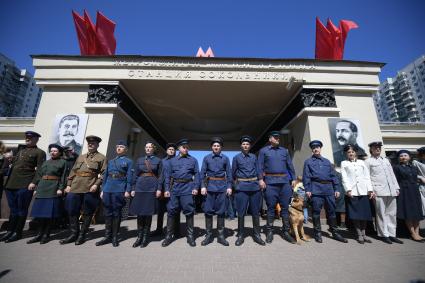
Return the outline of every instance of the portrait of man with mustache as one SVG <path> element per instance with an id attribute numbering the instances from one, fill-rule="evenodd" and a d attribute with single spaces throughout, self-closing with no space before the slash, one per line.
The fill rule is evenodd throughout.
<path id="1" fill-rule="evenodd" d="M 57 142 L 60 146 L 65 147 L 72 147 L 75 153 L 79 154 L 81 152 L 82 144 L 76 141 L 76 136 L 78 135 L 80 128 L 80 116 L 73 114 L 63 116 L 60 120 L 59 125 L 57 133 Z"/>
<path id="2" fill-rule="evenodd" d="M 338 119 L 335 124 L 334 131 L 332 139 L 334 151 L 334 162 L 336 166 L 340 166 L 341 162 L 345 159 L 345 154 L 343 150 L 344 146 L 348 144 L 352 144 L 356 147 L 356 151 L 359 159 L 366 155 L 364 149 L 360 146 L 358 141 L 359 135 L 359 131 L 358 127 L 354 122 L 347 119 Z"/>

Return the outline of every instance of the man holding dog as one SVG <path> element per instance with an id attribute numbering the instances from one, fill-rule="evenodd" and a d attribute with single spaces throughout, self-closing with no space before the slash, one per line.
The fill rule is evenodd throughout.
<path id="1" fill-rule="evenodd" d="M 289 233 L 290 228 L 288 208 L 292 194 L 292 189 L 291 185 L 294 186 L 296 177 L 294 167 L 291 158 L 287 149 L 280 146 L 280 131 L 273 131 L 269 133 L 269 141 L 270 145 L 263 147 L 260 151 L 258 156 L 259 172 L 261 178 L 259 181 L 260 188 L 265 190 L 265 195 L 267 206 L 267 223 L 266 242 L 270 244 L 273 240 L 273 223 L 275 215 L 275 208 L 277 203 L 279 203 L 281 208 L 282 225 L 282 237 L 287 241 L 291 243 L 296 243 Z"/>
<path id="2" fill-rule="evenodd" d="M 313 212 L 312 217 L 313 221 L 314 237 L 316 242 L 322 243 L 320 215 L 321 210 L 324 206 L 327 211 L 328 221 L 333 238 L 338 241 L 346 243 L 349 242 L 337 232 L 335 208 L 335 198 L 339 198 L 338 186 L 339 182 L 335 172 L 329 160 L 321 156 L 321 149 L 323 145 L 321 141 L 314 140 L 309 143 L 309 145 L 312 151 L 312 156 L 304 162 L 303 177 L 303 183 L 306 190 L 306 195 L 312 200 Z"/>

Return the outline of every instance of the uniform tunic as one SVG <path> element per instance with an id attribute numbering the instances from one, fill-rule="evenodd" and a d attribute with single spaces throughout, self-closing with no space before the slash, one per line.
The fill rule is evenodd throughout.
<path id="1" fill-rule="evenodd" d="M 274 215 L 274 211 L 277 203 L 279 203 L 281 207 L 281 216 L 285 218 L 289 217 L 288 209 L 292 193 L 292 189 L 290 184 L 295 178 L 296 174 L 288 150 L 280 146 L 276 147 L 269 145 L 261 149 L 258 156 L 259 175 L 263 178 L 267 186 L 265 192 L 268 214 L 269 215 Z"/>
<path id="2" fill-rule="evenodd" d="M 254 154 L 250 153 L 246 154 L 242 152 L 234 156 L 232 163 L 232 173 L 236 186 L 235 185 L 236 194 L 235 198 L 236 202 L 236 208 L 239 216 L 243 216 L 247 214 L 248 207 L 252 215 L 258 215 L 260 209 L 261 197 L 261 193 L 258 181 L 262 177 L 259 173 L 257 158 Z"/>
<path id="3" fill-rule="evenodd" d="M 173 216 L 178 213 L 181 209 L 185 215 L 192 215 L 194 212 L 194 201 L 192 197 L 192 190 L 200 188 L 200 176 L 198 163 L 196 159 L 189 155 L 184 156 L 178 155 L 170 160 L 165 172 L 165 191 L 170 193 L 170 200 L 167 205 L 168 215 Z"/>
<path id="4" fill-rule="evenodd" d="M 14 157 L 12 161 L 11 173 L 10 174 L 5 187 L 9 190 L 16 190 L 24 188 L 27 188 L 30 183 L 36 183 L 37 179 L 36 171 L 42 164 L 46 159 L 46 153 L 42 150 L 36 147 L 31 147 L 21 146 L 21 148 Z"/>
<path id="5" fill-rule="evenodd" d="M 202 180 L 202 187 L 207 188 L 207 194 L 204 198 L 203 205 L 203 210 L 206 215 L 217 215 L 224 216 L 227 209 L 226 189 L 232 187 L 232 173 L 229 158 L 222 153 L 218 154 L 211 153 L 204 157 L 201 169 L 200 176 Z M 223 178 L 223 180 L 211 180 L 210 177 L 215 178 Z"/>
<path id="6" fill-rule="evenodd" d="M 159 180 L 160 184 L 160 189 L 162 193 L 164 193 L 165 183 L 165 171 L 170 161 L 174 156 L 167 156 L 161 160 L 161 172 Z M 170 198 L 166 198 L 162 196 L 158 199 L 158 218 L 163 216 L 167 210 L 167 204 Z"/>
<path id="7" fill-rule="evenodd" d="M 99 203 L 99 187 L 102 181 L 104 171 L 105 171 L 107 163 L 106 157 L 102 154 L 96 151 L 97 152 L 83 154 L 78 157 L 68 177 L 67 185 L 71 187 L 71 191 L 67 194 L 65 206 L 66 210 L 70 216 L 79 216 L 81 208 L 83 208 L 83 214 L 88 215 L 94 214 Z M 90 192 L 90 187 L 97 184 L 98 188 L 97 192 Z"/>
<path id="8" fill-rule="evenodd" d="M 324 204 L 329 218 L 335 218 L 335 193 L 338 189 L 339 181 L 333 168 L 329 160 L 321 156 L 312 155 L 311 157 L 304 162 L 303 175 L 303 182 L 306 192 L 311 192 L 312 196 L 313 216 L 318 217 L 320 216 L 320 212 Z"/>
<path id="9" fill-rule="evenodd" d="M 161 170 L 161 160 L 155 156 L 151 155 L 138 158 L 134 166 L 134 171 L 133 182 L 135 195 L 130 206 L 129 213 L 133 215 L 151 215 L 156 214 L 158 205 L 156 195 L 156 191 L 161 189 L 159 177 Z"/>
<path id="10" fill-rule="evenodd" d="M 400 193 L 397 200 L 397 218 L 405 220 L 414 220 L 419 221 L 423 219 L 423 214 L 422 209 L 421 198 L 419 190 L 418 177 L 418 169 L 411 164 L 405 165 L 399 164 L 394 167 L 394 172 L 400 187 Z"/>
<path id="11" fill-rule="evenodd" d="M 103 175 L 103 182 L 102 187 L 103 195 L 102 200 L 104 207 L 104 213 L 105 217 L 120 217 L 122 208 L 125 204 L 124 192 L 130 192 L 131 188 L 133 163 L 131 159 L 124 155 L 118 156 L 113 159 L 109 161 L 105 171 Z"/>
<path id="12" fill-rule="evenodd" d="M 20 146 L 17 153 L 13 158 L 9 176 L 5 185 L 7 198 L 11 216 L 27 216 L 29 206 L 34 192 L 27 189 L 29 184 L 38 182 L 37 181 L 36 169 L 41 167 L 46 158 L 45 152 L 35 146 L 35 147 Z"/>
<path id="13" fill-rule="evenodd" d="M 44 162 L 39 170 L 37 170 L 36 192 L 35 199 L 32 209 L 31 215 L 32 217 L 49 218 L 54 218 L 59 217 L 61 213 L 60 208 L 60 199 L 57 194 L 57 190 L 64 191 L 66 184 L 66 178 L 67 168 L 66 161 L 62 159 L 51 159 Z"/>

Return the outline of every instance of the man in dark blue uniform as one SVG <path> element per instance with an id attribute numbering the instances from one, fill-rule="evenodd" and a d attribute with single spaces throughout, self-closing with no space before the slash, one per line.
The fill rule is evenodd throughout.
<path id="1" fill-rule="evenodd" d="M 164 215 L 167 210 L 167 205 L 169 198 L 164 198 L 165 176 L 165 169 L 168 165 L 170 160 L 175 156 L 177 147 L 175 143 L 166 143 L 166 152 L 167 156 L 162 159 L 162 171 L 160 177 L 160 181 L 162 189 L 162 196 L 158 200 L 157 226 L 156 230 L 152 232 L 152 236 L 159 236 L 163 235 L 163 223 Z M 176 222 L 174 227 L 174 231 L 175 237 L 179 236 L 180 217 L 180 213 L 175 215 L 175 220 Z"/>
<path id="2" fill-rule="evenodd" d="M 288 151 L 286 148 L 280 146 L 280 135 L 279 131 L 271 131 L 269 134 L 269 141 L 270 145 L 263 147 L 260 151 L 258 156 L 259 172 L 261 178 L 259 181 L 260 188 L 264 190 L 265 188 L 265 195 L 267 207 L 267 225 L 266 242 L 270 244 L 273 240 L 273 224 L 276 204 L 280 203 L 282 222 L 282 237 L 287 241 L 291 243 L 297 242 L 290 236 L 289 232 L 290 226 L 288 209 L 292 193 L 292 187 L 294 184 L 296 176 L 292 161 Z"/>
<path id="3" fill-rule="evenodd" d="M 119 246 L 118 235 L 121 219 L 121 211 L 125 203 L 125 198 L 130 198 L 132 175 L 133 161 L 126 156 L 128 147 L 126 141 L 120 140 L 116 145 L 116 157 L 108 162 L 106 169 L 103 175 L 101 198 L 104 206 L 105 226 L 105 237 L 96 243 L 96 246 L 104 245 L 111 242 L 114 247 Z"/>
<path id="4" fill-rule="evenodd" d="M 187 231 L 187 242 L 192 247 L 196 246 L 194 235 L 194 214 L 195 210 L 193 196 L 198 194 L 200 183 L 198 162 L 195 158 L 189 155 L 189 141 L 186 139 L 182 139 L 177 144 L 179 155 L 171 159 L 165 171 L 165 189 L 164 196 L 170 199 L 167 205 L 167 229 L 166 236 L 162 244 L 163 248 L 167 246 L 174 240 L 175 216 L 178 213 L 182 210 L 186 217 Z"/>
<path id="5" fill-rule="evenodd" d="M 217 225 L 218 235 L 217 242 L 225 246 L 229 246 L 229 243 L 226 241 L 224 233 L 225 225 L 225 214 L 227 209 L 226 204 L 226 197 L 232 193 L 232 173 L 229 158 L 221 152 L 223 144 L 222 138 L 218 137 L 214 137 L 211 142 L 212 153 L 211 153 L 204 157 L 200 175 L 202 182 L 201 194 L 204 195 L 203 210 L 205 214 L 206 232 L 205 238 L 200 245 L 206 246 L 213 241 L 212 227 L 213 225 L 213 215 L 217 215 Z"/>
<path id="6" fill-rule="evenodd" d="M 240 140 L 241 148 L 241 152 L 233 158 L 232 165 L 232 173 L 235 183 L 236 197 L 235 195 L 237 214 L 238 212 L 238 233 L 235 245 L 238 246 L 242 245 L 244 241 L 244 219 L 249 206 L 252 217 L 254 234 L 253 232 L 253 240 L 260 245 L 265 245 L 265 242 L 261 239 L 260 232 L 260 217 L 259 217 L 261 198 L 262 195 L 260 189 L 258 180 L 263 178 L 259 173 L 257 159 L 255 155 L 249 152 L 251 147 L 252 139 L 250 136 L 242 136 Z"/>
<path id="7" fill-rule="evenodd" d="M 312 150 L 313 155 L 304 162 L 303 177 L 303 183 L 306 190 L 306 195 L 312 200 L 313 214 L 314 237 L 316 242 L 322 243 L 320 215 L 321 210 L 324 205 L 328 216 L 328 221 L 333 238 L 338 241 L 346 243 L 348 241 L 340 235 L 337 231 L 335 208 L 336 207 L 335 198 L 339 198 L 339 190 L 338 192 L 339 181 L 332 165 L 329 160 L 321 156 L 321 149 L 323 145 L 321 141 L 312 140 L 309 145 Z"/>
<path id="8" fill-rule="evenodd" d="M 6 190 L 5 191 L 10 211 L 8 230 L 8 232 L 1 237 L 0 241 L 13 242 L 22 238 L 22 232 L 24 228 L 29 208 L 33 195 L 34 190 L 39 177 L 36 173 L 36 170 L 41 167 L 46 158 L 46 153 L 37 147 L 37 143 L 41 135 L 32 131 L 27 131 L 25 134 L 25 145 L 19 145 L 17 154 L 13 158 L 8 179 L 5 186 Z"/>

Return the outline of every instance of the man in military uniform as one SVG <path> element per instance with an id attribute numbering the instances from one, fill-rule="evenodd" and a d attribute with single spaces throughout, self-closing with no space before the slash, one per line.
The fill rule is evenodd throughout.
<path id="1" fill-rule="evenodd" d="M 162 171 L 160 177 L 160 181 L 162 189 L 162 195 L 158 200 L 157 229 L 153 231 L 152 236 L 159 236 L 163 235 L 163 223 L 164 215 L 167 210 L 167 205 L 169 198 L 165 198 L 163 195 L 164 194 L 165 180 L 165 169 L 168 165 L 170 161 L 175 155 L 177 147 L 175 143 L 166 143 L 166 152 L 167 156 L 162 159 L 162 167 L 161 165 Z M 175 237 L 179 236 L 180 217 L 180 213 L 175 215 L 175 221 L 176 221 L 174 229 Z"/>
<path id="2" fill-rule="evenodd" d="M 314 140 L 309 143 L 313 155 L 304 162 L 303 177 L 303 182 L 306 192 L 307 197 L 311 198 L 313 209 L 313 216 L 312 214 L 315 242 L 322 243 L 321 231 L 320 212 L 324 205 L 327 213 L 330 230 L 334 239 L 341 242 L 347 243 L 347 240 L 340 235 L 337 231 L 337 227 L 335 209 L 335 198 L 338 198 L 340 194 L 338 190 L 339 181 L 330 161 L 321 155 L 322 141 Z"/>
<path id="3" fill-rule="evenodd" d="M 9 177 L 5 186 L 6 190 L 6 195 L 10 211 L 8 231 L 0 240 L 0 241 L 11 242 L 18 240 L 22 238 L 22 232 L 25 224 L 29 206 L 31 202 L 35 185 L 37 179 L 36 170 L 41 167 L 46 158 L 46 153 L 37 147 L 37 143 L 41 135 L 32 131 L 27 131 L 25 134 L 25 145 L 19 146 L 18 151 L 13 159 Z"/>
<path id="4" fill-rule="evenodd" d="M 67 194 L 66 199 L 65 208 L 69 216 L 70 227 L 71 235 L 65 239 L 60 241 L 61 245 L 73 242 L 77 245 L 83 244 L 93 216 L 99 204 L 99 187 L 102 181 L 102 176 L 106 168 L 107 162 L 105 156 L 97 151 L 101 138 L 91 135 L 86 137 L 88 148 L 88 153 L 83 154 L 78 157 L 75 164 L 68 177 L 67 186 L 65 190 Z M 83 210 L 83 222 L 80 230 L 79 222 L 79 218 L 81 207 Z"/>
<path id="5" fill-rule="evenodd" d="M 244 231 L 245 227 L 244 222 L 245 216 L 249 207 L 252 216 L 253 226 L 253 240 L 260 245 L 265 245 L 265 242 L 261 239 L 260 230 L 260 220 L 259 215 L 260 211 L 261 193 L 258 180 L 263 178 L 258 171 L 257 159 L 255 155 L 249 152 L 251 147 L 252 139 L 250 136 L 242 136 L 240 140 L 241 148 L 241 153 L 240 153 L 233 157 L 232 166 L 233 178 L 236 183 L 236 206 L 238 217 L 238 233 L 235 245 L 238 246 L 242 245 L 244 241 Z"/>
<path id="6" fill-rule="evenodd" d="M 229 243 L 226 241 L 224 233 L 225 225 L 226 201 L 226 197 L 232 193 L 232 173 L 229 158 L 221 152 L 223 144 L 223 140 L 218 137 L 214 137 L 211 142 L 212 153 L 204 157 L 200 175 L 202 182 L 201 194 L 205 197 L 203 204 L 203 210 L 205 214 L 206 232 L 205 238 L 200 245 L 205 246 L 209 244 L 213 241 L 212 227 L 213 225 L 213 214 L 217 215 L 217 225 L 218 235 L 217 242 L 225 246 L 229 246 Z"/>
<path id="7" fill-rule="evenodd" d="M 179 155 L 171 159 L 165 171 L 165 189 L 164 196 L 170 198 L 170 199 L 167 205 L 167 229 L 166 236 L 162 244 L 163 248 L 167 246 L 174 240 L 174 229 L 175 223 L 174 216 L 182 210 L 186 217 L 187 231 L 187 242 L 192 247 L 196 246 L 194 235 L 194 214 L 195 210 L 193 196 L 198 194 L 200 184 L 199 169 L 197 160 L 193 157 L 189 155 L 189 141 L 186 139 L 182 139 L 177 144 Z"/>
<path id="8" fill-rule="evenodd" d="M 96 243 L 96 246 L 104 245 L 111 242 L 114 247 L 119 246 L 118 237 L 118 233 L 120 228 L 121 216 L 121 211 L 125 203 L 125 199 L 130 197 L 132 177 L 133 161 L 126 156 L 128 148 L 127 141 L 121 140 L 116 143 L 116 152 L 117 156 L 108 162 L 106 169 L 103 175 L 102 191 L 100 196 L 103 202 L 105 221 L 105 237 Z"/>
<path id="9" fill-rule="evenodd" d="M 281 209 L 282 225 L 282 237 L 287 241 L 291 243 L 295 243 L 295 240 L 290 236 L 289 231 L 290 228 L 288 208 L 292 194 L 292 189 L 291 185 L 294 186 L 296 176 L 292 161 L 288 151 L 286 148 L 280 146 L 280 133 L 277 131 L 273 131 L 269 133 L 269 141 L 270 145 L 263 147 L 260 151 L 258 156 L 259 172 L 261 178 L 259 181 L 260 188 L 264 190 L 265 188 L 265 194 L 267 206 L 267 225 L 266 242 L 270 244 L 273 240 L 273 223 L 275 215 L 275 207 L 279 202 Z"/>

